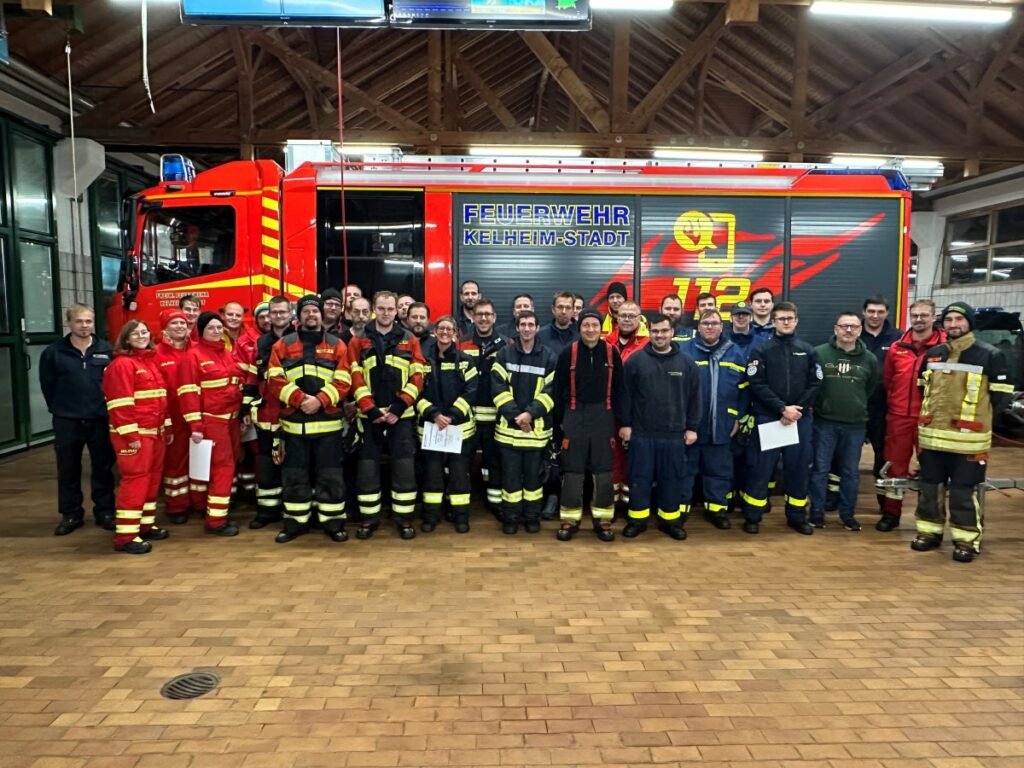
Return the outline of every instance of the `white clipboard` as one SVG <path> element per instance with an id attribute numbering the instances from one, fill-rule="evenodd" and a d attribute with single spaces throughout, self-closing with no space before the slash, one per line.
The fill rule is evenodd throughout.
<path id="1" fill-rule="evenodd" d="M 791 445 L 799 444 L 799 435 L 796 421 L 788 425 L 783 425 L 781 421 L 776 421 L 763 423 L 758 425 L 758 433 L 761 452 Z"/>
<path id="2" fill-rule="evenodd" d="M 421 443 L 422 450 L 426 450 L 456 454 L 461 453 L 463 439 L 461 427 L 457 425 L 450 425 L 442 431 L 432 422 L 425 422 L 424 431 Z"/>
<path id="3" fill-rule="evenodd" d="M 190 438 L 189 443 L 189 478 L 208 482 L 210 477 L 210 471 L 214 441 L 205 439 L 198 443 L 193 442 Z"/>

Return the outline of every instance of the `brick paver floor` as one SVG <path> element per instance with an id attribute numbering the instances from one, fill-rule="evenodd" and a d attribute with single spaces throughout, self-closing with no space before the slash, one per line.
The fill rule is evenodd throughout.
<path id="1" fill-rule="evenodd" d="M 1024 764 L 1024 495 L 989 495 L 986 552 L 971 566 L 952 562 L 948 543 L 941 552 L 911 553 L 912 524 L 888 535 L 874 531 L 873 497 L 861 495 L 862 533 L 845 532 L 836 523 L 808 538 L 787 531 L 777 507 L 756 537 L 691 520 L 689 541 L 675 542 L 653 530 L 638 539 L 602 544 L 584 530 L 571 544 L 556 542 L 553 522 L 539 535 L 502 536 L 489 516 L 479 513 L 466 537 L 445 528 L 406 543 L 388 526 L 371 540 L 333 544 L 317 533 L 283 546 L 273 543 L 274 530 L 248 531 L 249 509 L 237 513 L 243 534 L 228 540 L 203 535 L 196 522 L 177 527 L 144 558 L 114 554 L 108 534 L 90 525 L 65 538 L 52 537 L 54 468 L 49 448 L 0 460 L 0 768 L 257 768 L 395 766 L 763 766 L 767 768 L 1021 768 Z M 162 699 L 158 689 L 170 676 L 198 669 L 215 669 L 223 684 L 206 697 L 184 702 Z M 997 449 L 990 476 L 1024 475 L 1024 449 Z"/>

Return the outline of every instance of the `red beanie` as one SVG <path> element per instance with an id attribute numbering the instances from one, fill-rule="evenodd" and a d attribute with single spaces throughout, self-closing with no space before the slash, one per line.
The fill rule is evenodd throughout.
<path id="1" fill-rule="evenodd" d="M 161 312 L 160 317 L 161 329 L 165 329 L 169 324 L 172 321 L 176 319 L 187 321 L 186 315 L 179 309 L 166 309 Z"/>

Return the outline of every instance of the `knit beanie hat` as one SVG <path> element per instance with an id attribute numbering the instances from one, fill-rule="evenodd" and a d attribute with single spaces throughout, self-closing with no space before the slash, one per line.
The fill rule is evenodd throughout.
<path id="1" fill-rule="evenodd" d="M 315 306 L 321 313 L 323 309 L 323 305 L 320 297 L 314 294 L 307 294 L 298 301 L 296 309 L 296 316 L 300 315 L 305 306 Z"/>
<path id="2" fill-rule="evenodd" d="M 187 316 L 179 309 L 173 308 L 175 309 L 165 309 L 160 314 L 160 323 L 161 329 L 166 329 L 170 322 L 176 319 L 180 319 L 187 322 Z"/>
<path id="3" fill-rule="evenodd" d="M 269 302 L 261 302 L 254 308 L 253 315 L 254 319 L 259 317 L 262 313 L 269 312 Z"/>
<path id="4" fill-rule="evenodd" d="M 948 313 L 955 312 L 961 314 L 965 317 L 971 330 L 973 330 L 975 325 L 975 309 L 969 304 L 965 302 L 955 302 L 944 309 L 942 317 L 943 321 Z"/>
<path id="5" fill-rule="evenodd" d="M 202 336 L 206 328 L 211 321 L 216 320 L 223 322 L 219 313 L 208 311 L 201 313 L 197 321 L 197 326 L 198 334 Z"/>
<path id="6" fill-rule="evenodd" d="M 603 323 L 603 316 L 598 310 L 592 307 L 585 307 L 580 313 L 578 317 L 578 324 L 581 325 L 584 319 L 589 317 L 597 319 L 599 324 Z"/>
<path id="7" fill-rule="evenodd" d="M 329 300 L 335 300 L 344 303 L 340 291 L 334 288 L 328 288 L 321 292 L 320 297 L 323 303 Z"/>
<path id="8" fill-rule="evenodd" d="M 606 301 L 612 294 L 619 294 L 624 298 L 628 298 L 626 287 L 623 282 L 612 282 L 609 286 L 606 295 Z"/>

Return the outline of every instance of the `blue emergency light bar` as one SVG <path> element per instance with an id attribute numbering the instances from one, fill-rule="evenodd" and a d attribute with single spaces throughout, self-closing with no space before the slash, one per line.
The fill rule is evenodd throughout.
<path id="1" fill-rule="evenodd" d="M 180 154 L 163 154 L 160 159 L 160 176 L 161 182 L 192 182 L 195 177 L 195 170 L 192 161 Z"/>

